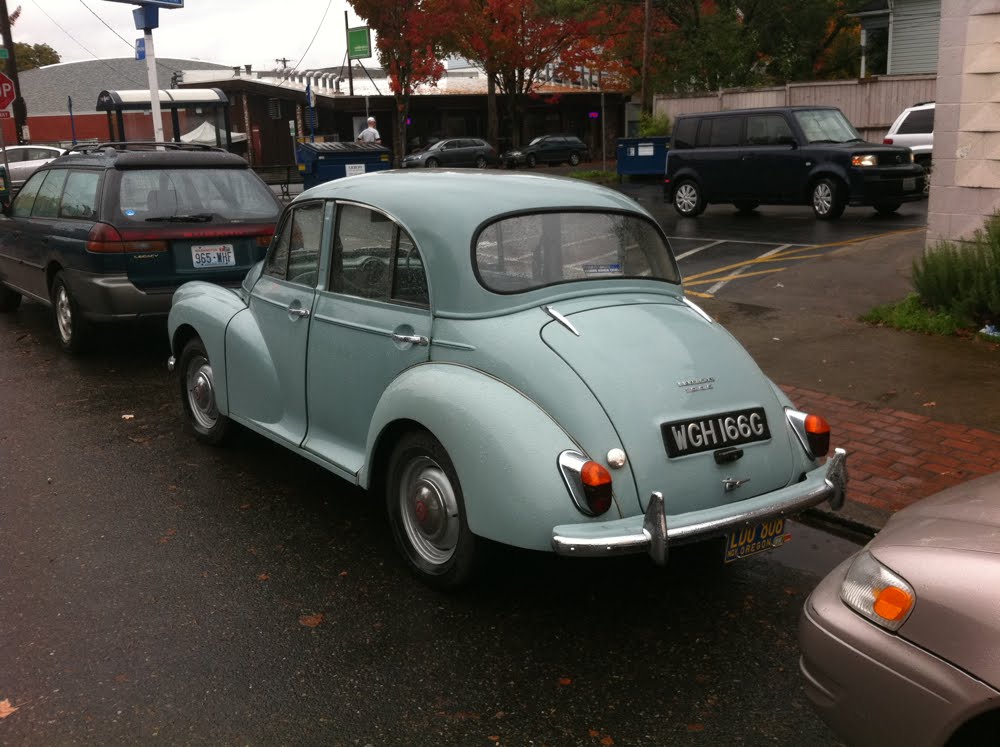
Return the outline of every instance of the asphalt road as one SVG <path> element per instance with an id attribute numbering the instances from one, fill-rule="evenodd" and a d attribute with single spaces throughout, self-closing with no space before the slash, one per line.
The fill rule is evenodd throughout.
<path id="1" fill-rule="evenodd" d="M 60 354 L 45 310 L 27 302 L 16 314 L 0 316 L 0 697 L 18 710 L 0 720 L 0 745 L 161 743 L 170 744 L 491 745 L 837 744 L 803 697 L 797 670 L 796 626 L 802 603 L 819 578 L 855 548 L 843 540 L 797 525 L 791 545 L 723 567 L 715 552 L 681 548 L 664 571 L 640 557 L 614 562 L 569 561 L 539 554 L 500 551 L 478 588 L 446 597 L 416 583 L 397 559 L 378 503 L 311 464 L 248 432 L 222 451 L 197 444 L 183 429 L 176 386 L 165 370 L 166 338 L 160 326 L 114 332 L 94 354 L 76 358 Z"/>

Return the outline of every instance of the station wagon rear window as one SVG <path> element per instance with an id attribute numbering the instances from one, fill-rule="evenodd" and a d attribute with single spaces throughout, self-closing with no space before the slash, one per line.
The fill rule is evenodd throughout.
<path id="1" fill-rule="evenodd" d="M 648 220 L 634 215 L 594 212 L 545 212 L 506 217 L 485 227 L 476 239 L 474 258 L 478 277 L 487 289 L 501 293 L 516 293 L 564 282 L 635 278 L 652 279 L 680 283 L 679 275 L 670 249 L 659 230 Z"/>
<path id="2" fill-rule="evenodd" d="M 274 221 L 275 202 L 267 187 L 249 169 L 227 168 L 158 168 L 121 171 L 119 217 L 130 222 L 178 221 L 187 218 L 202 222 L 219 221 Z"/>

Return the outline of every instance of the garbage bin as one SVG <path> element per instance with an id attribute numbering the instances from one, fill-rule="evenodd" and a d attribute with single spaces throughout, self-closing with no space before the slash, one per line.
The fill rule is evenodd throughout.
<path id="1" fill-rule="evenodd" d="M 298 144 L 296 149 L 298 168 L 302 175 L 304 188 L 308 189 L 321 183 L 348 176 L 388 169 L 392 167 L 392 151 L 386 147 L 372 143 L 330 142 L 310 142 Z"/>
<path id="2" fill-rule="evenodd" d="M 665 175 L 666 157 L 670 136 L 651 136 L 649 137 L 621 138 L 617 140 L 617 172 L 620 177 L 627 175 L 654 175 L 661 176 Z"/>

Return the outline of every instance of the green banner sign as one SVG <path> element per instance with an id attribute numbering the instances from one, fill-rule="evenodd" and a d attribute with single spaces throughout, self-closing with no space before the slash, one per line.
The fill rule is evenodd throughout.
<path id="1" fill-rule="evenodd" d="M 366 59 L 372 57 L 370 29 L 366 26 L 347 29 L 348 51 L 349 59 Z"/>

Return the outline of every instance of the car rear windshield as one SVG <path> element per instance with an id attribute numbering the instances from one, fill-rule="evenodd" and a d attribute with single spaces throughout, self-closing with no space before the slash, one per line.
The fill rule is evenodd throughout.
<path id="1" fill-rule="evenodd" d="M 798 110 L 793 113 L 809 143 L 841 143 L 861 140 L 858 132 L 847 119 L 842 112 L 836 109 L 819 109 L 815 110 Z"/>
<path id="2" fill-rule="evenodd" d="M 218 221 L 274 221 L 279 209 L 268 187 L 248 169 L 222 168 L 153 168 L 153 169 L 122 170 L 119 194 L 119 219 L 132 222 L 178 221 L 187 218 L 201 222 Z"/>
<path id="3" fill-rule="evenodd" d="M 602 212 L 543 212 L 506 217 L 486 226 L 476 238 L 474 255 L 478 277 L 487 289 L 501 293 L 516 293 L 564 282 L 632 278 L 655 279 L 679 284 L 679 274 L 669 245 L 654 224 L 640 216 Z"/>

